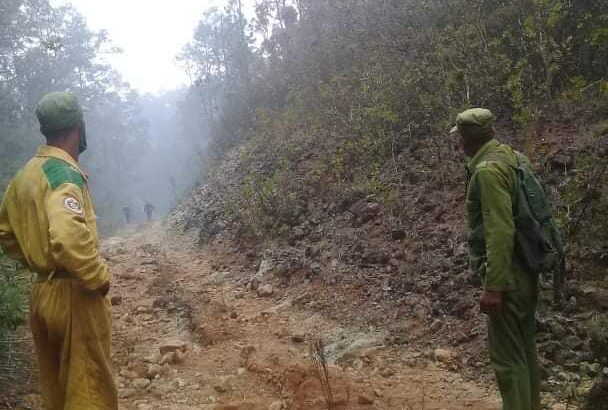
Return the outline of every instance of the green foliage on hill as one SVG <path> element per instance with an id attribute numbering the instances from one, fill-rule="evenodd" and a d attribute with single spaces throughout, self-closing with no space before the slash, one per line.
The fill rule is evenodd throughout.
<path id="1" fill-rule="evenodd" d="M 2 354 L 2 349 L 7 346 L 4 342 L 11 332 L 24 322 L 25 318 L 25 287 L 23 275 L 19 271 L 16 265 L 3 255 L 2 251 L 0 251 L 0 358 Z"/>
<path id="2" fill-rule="evenodd" d="M 608 115 L 608 79 L 605 67 L 608 62 L 608 4 L 602 1 L 530 0 L 507 2 L 492 0 L 388 0 L 380 2 L 361 0 L 257 0 L 254 20 L 246 24 L 240 0 L 232 0 L 224 10 L 212 9 L 203 16 L 193 40 L 180 57 L 196 80 L 190 92 L 189 114 L 198 112 L 199 132 L 209 143 L 211 160 L 244 142 L 252 159 L 265 162 L 265 169 L 244 168 L 245 186 L 238 205 L 230 206 L 236 218 L 259 234 L 282 231 L 294 221 L 293 214 L 310 195 L 331 191 L 335 195 L 376 195 L 390 203 L 399 198 L 397 182 L 387 184 L 387 167 L 394 167 L 394 177 L 402 181 L 410 169 L 420 166 L 440 181 L 455 184 L 446 132 L 456 112 L 471 106 L 486 106 L 499 114 L 501 129 L 527 137 L 537 124 L 553 121 L 580 125 Z M 396 161 L 403 152 L 409 152 L 411 166 Z M 534 154 L 534 141 L 524 139 L 522 147 Z"/>
<path id="3" fill-rule="evenodd" d="M 111 44 L 107 31 L 96 32 L 89 29 L 84 18 L 73 7 L 52 7 L 48 0 L 0 0 L 0 144 L 4 152 L 0 159 L 0 191 L 2 192 L 17 170 L 35 153 L 36 147 L 44 141 L 34 114 L 35 105 L 45 93 L 53 91 L 70 91 L 77 95 L 86 112 L 87 130 L 90 147 L 81 159 L 85 169 L 93 175 L 90 181 L 96 200 L 101 226 L 107 230 L 120 221 L 122 204 L 116 204 L 115 197 L 126 196 L 129 181 L 135 180 L 134 170 L 138 163 L 133 154 L 142 152 L 146 149 L 145 125 L 139 112 L 138 97 L 111 67 L 103 61 L 102 55 L 120 52 Z"/>

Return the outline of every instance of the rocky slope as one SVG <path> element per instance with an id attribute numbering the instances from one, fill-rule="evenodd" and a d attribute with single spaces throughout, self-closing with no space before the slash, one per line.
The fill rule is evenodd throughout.
<path id="1" fill-rule="evenodd" d="M 261 173 L 274 166 L 267 151 L 252 154 L 253 148 L 246 144 L 231 153 L 193 194 L 172 213 L 168 222 L 176 231 L 193 233 L 204 246 L 228 246 L 249 259 L 251 265 L 239 280 L 253 291 L 265 293 L 269 287 L 296 290 L 299 295 L 293 303 L 354 327 L 379 329 L 385 335 L 384 344 L 414 350 L 431 357 L 436 349 L 446 349 L 454 358 L 450 366 L 473 379 L 490 376 L 485 349 L 485 321 L 478 308 L 479 281 L 468 269 L 463 218 L 464 181 L 460 158 L 452 151 L 449 143 L 434 144 L 422 141 L 399 153 L 381 173 L 380 184 L 397 187 L 397 196 L 390 201 L 378 195 L 362 195 L 344 186 L 342 194 L 327 188 L 319 190 L 312 180 L 309 163 L 325 159 L 320 151 L 308 148 L 303 160 L 292 161 L 292 180 L 302 180 L 297 214 L 279 234 L 250 234 L 246 228 L 249 223 L 232 210 L 241 205 L 251 173 Z M 565 307 L 553 309 L 550 281 L 544 281 L 538 320 L 538 339 L 544 378 L 543 391 L 568 400 L 579 400 L 587 394 L 595 379 L 608 371 L 597 347 L 608 341 L 605 333 L 597 332 L 598 313 L 608 308 L 608 294 L 599 284 L 576 280 L 584 266 L 580 256 L 572 259 Z M 544 167 L 544 175 L 554 195 L 566 189 L 569 182 L 580 176 L 574 164 L 578 154 L 590 148 L 589 138 L 572 127 L 557 125 L 537 129 L 534 135 L 533 160 Z M 514 144 L 522 149 L 527 144 L 525 140 L 515 140 Z M 557 195 L 558 206 L 564 201 Z"/>

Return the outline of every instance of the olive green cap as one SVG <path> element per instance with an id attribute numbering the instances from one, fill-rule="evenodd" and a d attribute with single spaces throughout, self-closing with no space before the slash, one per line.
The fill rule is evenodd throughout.
<path id="1" fill-rule="evenodd" d="M 482 108 L 472 108 L 458 114 L 456 118 L 456 125 L 450 131 L 450 133 L 454 133 L 458 131 L 463 127 L 472 126 L 476 126 L 483 130 L 491 129 L 494 124 L 495 120 L 495 116 L 490 110 Z"/>
<path id="2" fill-rule="evenodd" d="M 70 129 L 83 124 L 83 111 L 77 99 L 73 94 L 65 92 L 54 92 L 46 95 L 38 102 L 36 109 L 36 115 L 39 121 L 42 134 L 46 136 L 47 133 Z"/>

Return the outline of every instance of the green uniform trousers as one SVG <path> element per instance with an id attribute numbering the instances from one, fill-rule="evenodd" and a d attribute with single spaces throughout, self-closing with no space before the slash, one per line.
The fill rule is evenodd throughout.
<path id="1" fill-rule="evenodd" d="M 535 341 L 536 327 L 535 315 L 538 296 L 538 285 L 537 280 L 532 274 L 518 275 L 518 285 L 517 290 L 504 293 L 504 306 L 502 312 L 490 315 L 488 324 L 489 346 L 491 363 L 496 375 L 499 389 L 503 400 L 503 410 L 540 410 L 540 380 Z"/>
<path id="2" fill-rule="evenodd" d="M 55 279 L 35 283 L 32 292 L 31 315 L 30 321 L 39 362 L 42 394 L 46 410 L 118 410 L 117 393 L 112 374 L 110 350 L 111 344 L 111 320 L 110 305 L 108 299 L 84 290 L 76 280 L 66 279 Z"/>

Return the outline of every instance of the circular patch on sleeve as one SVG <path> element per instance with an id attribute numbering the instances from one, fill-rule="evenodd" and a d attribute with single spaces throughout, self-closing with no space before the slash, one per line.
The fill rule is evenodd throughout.
<path id="1" fill-rule="evenodd" d="M 84 213 L 83 209 L 80 203 L 76 198 L 72 197 L 67 197 L 64 201 L 64 205 L 66 209 L 76 214 L 81 215 Z"/>

